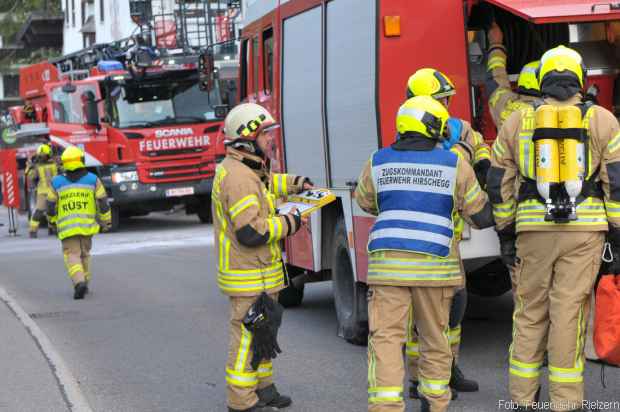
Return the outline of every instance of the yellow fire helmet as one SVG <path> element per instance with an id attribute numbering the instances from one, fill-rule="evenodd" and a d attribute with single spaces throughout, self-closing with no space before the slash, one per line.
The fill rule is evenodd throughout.
<path id="1" fill-rule="evenodd" d="M 540 95 L 540 89 L 536 75 L 541 61 L 537 61 L 533 61 L 525 65 L 522 69 L 519 75 L 517 83 L 517 90 L 520 94 L 524 94 L 536 96 Z"/>
<path id="2" fill-rule="evenodd" d="M 418 96 L 430 96 L 436 99 L 439 99 L 452 96 L 456 94 L 456 90 L 454 85 L 452 82 L 446 75 L 439 71 L 431 68 L 423 68 L 418 70 L 408 79 L 407 86 L 407 98 Z"/>
<path id="3" fill-rule="evenodd" d="M 417 96 L 407 100 L 399 109 L 396 119 L 396 127 L 399 134 L 403 135 L 410 132 L 418 133 L 426 137 L 434 139 L 439 139 L 445 136 L 446 128 L 446 124 L 449 117 L 448 111 L 440 102 L 429 96 Z"/>
<path id="4" fill-rule="evenodd" d="M 37 155 L 42 155 L 51 156 L 52 151 L 50 145 L 46 143 L 45 143 L 38 146 L 36 152 Z"/>
<path id="5" fill-rule="evenodd" d="M 84 159 L 84 154 L 82 150 L 75 146 L 68 146 L 64 151 L 61 156 L 61 160 L 63 167 L 66 171 L 74 171 L 81 168 L 85 168 Z"/>
<path id="6" fill-rule="evenodd" d="M 538 73 L 538 81 L 542 90 L 544 82 L 548 80 L 573 78 L 577 80 L 581 88 L 584 88 L 585 81 L 586 69 L 582 57 L 577 51 L 562 45 L 546 51 L 541 58 Z"/>
<path id="7" fill-rule="evenodd" d="M 259 134 L 267 129 L 274 128 L 278 126 L 273 117 L 264 107 L 254 103 L 245 103 L 235 106 L 228 114 L 224 122 L 224 131 L 226 138 L 225 143 L 231 143 L 238 139 L 255 140 Z"/>

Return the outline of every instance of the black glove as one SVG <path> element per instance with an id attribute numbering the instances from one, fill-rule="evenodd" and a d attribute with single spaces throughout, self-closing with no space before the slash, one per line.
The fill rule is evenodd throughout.
<path id="1" fill-rule="evenodd" d="M 611 257 L 611 262 L 603 262 L 601 269 L 601 272 L 605 274 L 620 274 L 620 229 L 617 229 L 610 225 L 610 229 L 607 235 L 607 241 L 609 244 L 610 250 L 604 250 L 604 257 L 608 259 Z M 612 256 L 608 256 L 610 251 Z"/>
<path id="2" fill-rule="evenodd" d="M 277 333 L 281 324 L 283 309 L 281 305 L 272 299 L 264 292 L 258 298 L 255 303 L 251 306 L 243 320 L 243 323 L 247 330 L 253 334 L 252 342 L 253 356 L 250 364 L 255 371 L 257 369 L 261 361 L 276 358 L 278 354 L 282 352 L 277 341 Z"/>
<path id="3" fill-rule="evenodd" d="M 491 166 L 491 161 L 487 159 L 483 159 L 474 164 L 473 168 L 475 172 L 478 181 L 482 189 L 486 189 L 486 183 L 488 171 Z"/>
<path id="4" fill-rule="evenodd" d="M 512 224 L 507 227 L 501 230 L 497 231 L 500 242 L 500 250 L 502 262 L 509 268 L 514 267 L 516 262 L 516 237 L 515 226 L 516 225 Z"/>

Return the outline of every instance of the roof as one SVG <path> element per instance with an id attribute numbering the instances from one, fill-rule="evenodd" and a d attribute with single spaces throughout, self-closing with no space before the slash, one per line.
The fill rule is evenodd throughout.
<path id="1" fill-rule="evenodd" d="M 16 41 L 28 48 L 40 48 L 44 47 L 51 48 L 62 48 L 63 40 L 63 30 L 64 18 L 62 14 L 51 14 L 37 11 L 32 13 L 17 34 Z"/>
<path id="2" fill-rule="evenodd" d="M 78 30 L 82 33 L 96 33 L 96 29 L 95 25 L 94 16 L 92 15 L 87 18 L 87 19 L 80 30 Z"/>

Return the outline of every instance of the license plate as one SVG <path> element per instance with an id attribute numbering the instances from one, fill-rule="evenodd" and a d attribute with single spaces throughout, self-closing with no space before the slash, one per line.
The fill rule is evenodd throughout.
<path id="1" fill-rule="evenodd" d="M 192 187 L 188 187 L 184 188 L 178 188 L 168 189 L 165 191 L 166 197 L 176 197 L 192 195 L 194 194 L 194 188 Z"/>

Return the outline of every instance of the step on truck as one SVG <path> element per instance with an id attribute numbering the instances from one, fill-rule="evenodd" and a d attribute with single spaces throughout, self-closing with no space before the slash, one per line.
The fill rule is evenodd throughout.
<path id="1" fill-rule="evenodd" d="M 439 0 L 429 1 L 393 0 L 262 0 L 244 2 L 245 23 L 241 41 L 239 83 L 240 99 L 265 105 L 281 123 L 277 169 L 310 177 L 318 186 L 332 188 L 339 200 L 312 216 L 309 226 L 286 242 L 287 269 L 292 283 L 279 297 L 288 306 L 301 305 L 305 283 L 332 280 L 339 336 L 353 343 L 365 343 L 367 335 L 366 277 L 367 273 L 367 240 L 374 218 L 361 210 L 353 198 L 353 187 L 365 162 L 374 150 L 392 144 L 395 138 L 395 114 L 405 98 L 405 82 L 416 69 L 432 66 L 447 74 L 456 84 L 457 94 L 450 108 L 452 115 L 468 120 L 492 144 L 496 131 L 489 114 L 484 88 L 486 69 L 486 30 L 494 20 L 502 27 L 508 54 L 508 71 L 514 81 L 523 64 L 537 59 L 549 48 L 564 44 L 581 51 L 588 69 L 588 83 L 598 85 L 598 103 L 612 110 L 620 95 L 615 85 L 617 71 L 619 8 L 607 2 L 574 0 L 544 2 L 531 0 Z M 466 229 L 461 244 L 469 292 L 483 296 L 498 296 L 510 290 L 509 274 L 499 259 L 499 242 L 492 228 L 480 231 Z"/>

